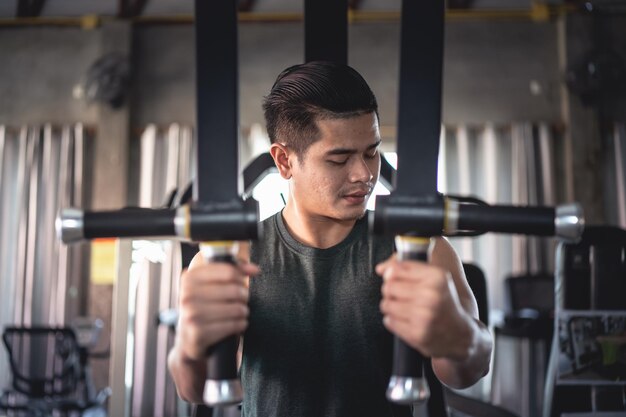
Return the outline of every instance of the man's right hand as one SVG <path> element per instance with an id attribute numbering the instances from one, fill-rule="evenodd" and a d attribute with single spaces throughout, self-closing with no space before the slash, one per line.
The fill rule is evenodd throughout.
<path id="1" fill-rule="evenodd" d="M 179 321 L 177 331 L 176 346 L 182 359 L 194 361 L 205 359 L 208 348 L 229 336 L 243 333 L 248 324 L 248 308 L 247 304 L 249 295 L 247 281 L 247 277 L 259 273 L 258 267 L 254 264 L 241 262 L 236 266 L 225 263 L 205 263 L 197 255 L 189 269 L 182 274 L 179 289 Z"/>

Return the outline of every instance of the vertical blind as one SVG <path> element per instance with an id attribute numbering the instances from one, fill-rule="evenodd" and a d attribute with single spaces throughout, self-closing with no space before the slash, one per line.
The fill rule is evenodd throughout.
<path id="1" fill-rule="evenodd" d="M 180 245 L 172 241 L 155 242 L 135 241 L 133 245 L 133 265 L 131 269 L 131 290 L 129 311 L 134 330 L 131 336 L 134 342 L 132 367 L 126 371 L 132 373 L 132 390 L 131 413 L 133 417 L 153 416 L 161 417 L 178 415 L 175 388 L 167 370 L 167 354 L 173 343 L 173 335 L 166 326 L 157 326 L 155 319 L 161 311 L 177 307 L 178 283 L 181 271 L 181 260 Z M 139 187 L 139 206 L 144 207 L 160 207 L 164 205 L 173 191 L 184 189 L 190 182 L 194 171 L 193 152 L 193 133 L 191 128 L 174 124 L 165 129 L 160 129 L 153 125 L 147 126 L 141 137 L 141 153 Z"/>
<path id="2" fill-rule="evenodd" d="M 86 245 L 66 246 L 60 243 L 56 236 L 54 225 L 57 214 L 62 207 L 83 207 L 86 200 L 87 150 L 90 141 L 88 131 L 81 125 L 52 126 L 48 124 L 41 126 L 29 126 L 16 129 L 0 125 L 0 233 L 0 293 L 5 295 L 0 304 L 0 325 L 22 325 L 59 326 L 83 312 L 85 287 L 88 281 L 86 277 Z M 5 387 L 10 373 L 3 348 L 0 364 L 0 381 Z"/>

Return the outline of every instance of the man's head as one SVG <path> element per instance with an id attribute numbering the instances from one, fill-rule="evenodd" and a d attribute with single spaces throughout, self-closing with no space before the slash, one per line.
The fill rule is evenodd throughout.
<path id="1" fill-rule="evenodd" d="M 378 106 L 375 96 L 362 76 L 351 67 L 337 63 L 316 61 L 292 66 L 283 71 L 277 78 L 269 95 L 265 98 L 263 106 L 268 134 L 272 143 L 281 143 L 289 146 L 301 160 L 309 146 L 319 138 L 319 130 L 316 122 L 320 120 L 343 119 L 374 112 L 378 117 Z"/>
<path id="2" fill-rule="evenodd" d="M 376 99 L 364 79 L 353 69 L 344 65 L 322 62 L 314 62 L 291 67 L 280 74 L 264 104 L 268 130 L 272 143 L 270 151 L 282 177 L 290 180 L 290 201 L 287 206 L 303 215 L 338 220 L 355 220 L 364 214 L 368 198 L 378 178 L 380 166 L 380 157 L 378 151 L 380 140 Z"/>

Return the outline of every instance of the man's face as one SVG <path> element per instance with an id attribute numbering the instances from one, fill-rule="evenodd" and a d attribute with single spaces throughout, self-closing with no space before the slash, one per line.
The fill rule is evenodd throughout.
<path id="1" fill-rule="evenodd" d="M 321 137 L 307 149 L 301 161 L 296 157 L 292 167 L 291 193 L 299 210 L 309 215 L 337 220 L 355 220 L 363 216 L 370 195 L 378 179 L 380 167 L 379 146 L 381 142 L 377 117 L 374 112 L 350 118 L 318 120 L 317 124 Z"/>

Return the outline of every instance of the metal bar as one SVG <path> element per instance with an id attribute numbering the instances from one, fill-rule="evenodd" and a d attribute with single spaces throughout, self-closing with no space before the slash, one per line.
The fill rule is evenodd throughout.
<path id="1" fill-rule="evenodd" d="M 347 64 L 347 54 L 348 36 L 347 27 L 348 21 L 347 0 L 305 0 L 305 11 L 304 15 L 305 25 L 305 62 L 320 60 L 325 61 L 332 61 Z"/>
<path id="2" fill-rule="evenodd" d="M 194 202 L 201 205 L 210 201 L 228 201 L 238 197 L 238 157 L 237 153 L 238 137 L 238 92 L 237 19 L 236 2 L 229 0 L 222 0 L 211 2 L 204 0 L 195 0 L 196 20 L 196 48 L 197 142 L 196 146 L 197 172 L 194 190 Z"/>
<path id="3" fill-rule="evenodd" d="M 437 192 L 437 166 L 441 125 L 441 109 L 443 46 L 444 3 L 436 0 L 426 1 L 403 0 L 401 28 L 400 88 L 398 114 L 398 136 L 397 140 L 398 170 L 395 193 L 417 195 Z"/>
<path id="4" fill-rule="evenodd" d="M 429 219 L 423 227 L 411 228 L 410 232 L 419 232 L 422 237 L 440 234 L 445 225 L 440 198 L 436 198 L 439 143 L 441 128 L 441 108 L 444 22 L 445 4 L 437 0 L 420 1 L 403 0 L 401 20 L 400 78 L 398 114 L 397 151 L 398 158 L 395 188 L 390 196 L 392 204 L 386 207 L 378 207 L 375 215 L 383 222 L 374 222 L 374 231 L 383 224 L 387 228 L 413 210 L 400 207 L 400 198 L 413 197 L 432 199 L 424 213 Z M 439 397 L 429 400 L 430 393 L 421 374 L 414 368 L 421 368 L 423 360 L 420 355 L 408 348 L 394 352 L 394 368 L 387 392 L 387 399 L 400 404 L 418 401 L 428 401 L 429 415 L 443 415 L 443 399 Z M 417 358 L 415 365 L 408 360 L 411 356 Z M 389 209 L 390 216 L 380 216 Z M 430 385 L 439 385 L 435 378 Z M 415 376 L 407 379 L 406 374 Z M 396 338 L 396 345 L 402 343 Z"/>

